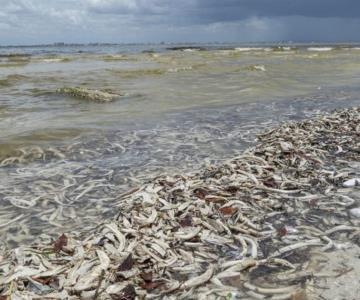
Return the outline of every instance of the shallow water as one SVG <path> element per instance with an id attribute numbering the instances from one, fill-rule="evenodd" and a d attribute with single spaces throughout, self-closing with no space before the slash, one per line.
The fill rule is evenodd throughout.
<path id="1" fill-rule="evenodd" d="M 254 143 L 256 133 L 284 121 L 301 119 L 326 110 L 359 104 L 360 52 L 357 48 L 345 48 L 303 47 L 291 49 L 263 48 L 253 50 L 244 48 L 221 50 L 230 46 L 225 45 L 206 51 L 167 51 L 163 45 L 156 53 L 141 53 L 150 46 L 119 48 L 112 46 L 93 47 L 1 48 L 0 67 L 0 148 L 1 160 L 21 154 L 18 149 L 24 149 L 26 159 L 21 163 L 15 161 L 0 168 L 1 184 L 0 234 L 1 242 L 12 247 L 42 233 L 57 235 L 59 231 L 78 230 L 93 226 L 99 221 L 116 213 L 113 205 L 123 192 L 163 172 L 169 173 L 193 170 L 205 164 L 217 162 L 235 155 Z M 58 94 L 56 90 L 64 86 L 69 87 L 79 86 L 94 89 L 105 89 L 123 95 L 111 103 L 95 103 Z M 8 52 L 32 54 L 20 56 L 7 56 Z"/>

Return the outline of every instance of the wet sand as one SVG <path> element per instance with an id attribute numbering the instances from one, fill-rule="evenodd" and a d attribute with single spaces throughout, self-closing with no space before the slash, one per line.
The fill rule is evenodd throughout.
<path id="1" fill-rule="evenodd" d="M 309 299 L 344 300 L 355 300 L 359 299 L 360 291 L 360 250 L 359 246 L 352 244 L 348 244 L 346 249 L 339 250 L 326 254 L 327 257 L 323 263 L 325 265 L 321 268 L 316 268 L 313 273 L 322 273 L 324 276 L 319 276 L 309 286 Z"/>

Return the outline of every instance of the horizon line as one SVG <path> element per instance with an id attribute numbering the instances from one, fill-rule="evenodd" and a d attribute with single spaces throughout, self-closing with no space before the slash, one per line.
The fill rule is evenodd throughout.
<path id="1" fill-rule="evenodd" d="M 1 45 L 0 43 L 0 48 L 23 47 L 44 47 L 55 46 L 59 47 L 74 46 L 107 46 L 146 45 L 196 45 L 219 44 L 233 44 L 254 45 L 258 44 L 271 45 L 332 45 L 339 45 L 360 44 L 360 41 L 260 41 L 256 42 L 224 41 L 216 41 L 196 42 L 192 41 L 172 42 L 168 42 L 164 41 L 162 42 L 117 42 L 113 43 L 109 42 L 86 42 L 82 43 L 78 42 L 54 42 L 50 43 L 28 44 L 7 44 Z"/>

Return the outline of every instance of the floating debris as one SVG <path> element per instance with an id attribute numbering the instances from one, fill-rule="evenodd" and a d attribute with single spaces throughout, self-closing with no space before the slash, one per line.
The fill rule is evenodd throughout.
<path id="1" fill-rule="evenodd" d="M 258 135 L 259 143 L 254 147 L 218 166 L 211 165 L 198 173 L 159 176 L 144 185 L 121 195 L 114 200 L 113 207 L 119 212 L 117 216 L 90 230 L 80 233 L 71 232 L 61 235 L 57 240 L 35 241 L 33 245 L 0 252 L 0 296 L 27 299 L 45 298 L 56 299 L 222 299 L 228 297 L 234 298 L 277 299 L 306 299 L 308 294 L 306 282 L 317 275 L 308 269 L 312 248 L 325 257 L 327 251 L 334 250 L 346 242 L 336 243 L 339 238 L 360 239 L 360 230 L 348 217 L 348 208 L 356 202 L 340 188 L 343 182 L 358 175 L 358 170 L 352 169 L 354 162 L 359 162 L 360 108 L 342 110 L 298 123 L 288 123 Z M 87 186 L 83 186 L 77 198 L 84 197 L 88 191 L 102 183 L 98 180 Z M 16 199 L 20 206 L 27 204 Z"/>
<path id="2" fill-rule="evenodd" d="M 117 94 L 107 91 L 95 90 L 79 87 L 64 87 L 56 90 L 57 93 L 71 96 L 77 98 L 98 102 L 111 102 L 117 98 L 121 96 L 122 95 Z"/>

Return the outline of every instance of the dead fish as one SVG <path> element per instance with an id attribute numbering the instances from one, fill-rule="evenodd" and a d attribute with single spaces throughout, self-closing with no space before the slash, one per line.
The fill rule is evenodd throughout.
<path id="1" fill-rule="evenodd" d="M 186 289 L 198 286 L 202 284 L 203 284 L 211 279 L 213 275 L 215 269 L 214 265 L 211 264 L 205 272 L 199 276 L 192 278 L 181 284 L 181 288 Z"/>
<path id="2" fill-rule="evenodd" d="M 350 214 L 355 217 L 358 218 L 360 218 L 360 209 L 359 207 L 357 208 L 350 209 Z M 1 224 L 0 226 L 1 228 Z"/>
<path id="3" fill-rule="evenodd" d="M 360 185 L 360 178 L 354 178 L 350 179 L 344 182 L 343 185 L 343 186 L 347 188 L 352 187 L 354 187 Z"/>

